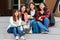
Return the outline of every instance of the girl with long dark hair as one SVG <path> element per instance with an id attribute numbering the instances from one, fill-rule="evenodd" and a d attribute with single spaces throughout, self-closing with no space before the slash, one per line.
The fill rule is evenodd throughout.
<path id="1" fill-rule="evenodd" d="M 49 23 L 49 19 L 48 19 L 50 15 L 50 12 L 46 5 L 46 4 L 41 2 L 39 5 L 39 7 L 38 11 L 36 15 L 36 18 L 38 26 L 41 30 L 42 33 L 46 33 L 50 30 L 48 29 Z"/>

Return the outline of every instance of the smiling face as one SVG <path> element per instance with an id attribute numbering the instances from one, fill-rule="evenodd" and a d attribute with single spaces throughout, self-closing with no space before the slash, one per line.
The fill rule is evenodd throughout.
<path id="1" fill-rule="evenodd" d="M 25 12 L 26 8 L 25 6 L 22 6 L 21 9 L 22 12 Z"/>
<path id="2" fill-rule="evenodd" d="M 42 11 L 45 7 L 46 6 L 42 3 L 40 3 L 39 7 Z"/>
<path id="3" fill-rule="evenodd" d="M 18 11 L 17 11 L 14 13 L 16 17 L 17 15 L 18 17 Z"/>
<path id="4" fill-rule="evenodd" d="M 35 9 L 35 5 L 34 4 L 30 4 L 30 8 L 31 10 Z"/>

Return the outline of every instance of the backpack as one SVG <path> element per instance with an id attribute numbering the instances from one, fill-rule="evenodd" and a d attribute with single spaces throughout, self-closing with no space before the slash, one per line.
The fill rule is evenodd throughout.
<path id="1" fill-rule="evenodd" d="M 49 19 L 50 21 L 50 25 L 53 26 L 55 25 L 55 20 L 54 15 L 51 11 Z"/>

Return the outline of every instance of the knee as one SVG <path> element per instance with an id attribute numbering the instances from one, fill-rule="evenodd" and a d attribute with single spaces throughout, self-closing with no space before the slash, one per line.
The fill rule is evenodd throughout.
<path id="1" fill-rule="evenodd" d="M 13 31 L 16 31 L 16 28 L 13 28 Z"/>
<path id="2" fill-rule="evenodd" d="M 20 31 L 20 27 L 18 27 L 17 30 Z"/>
<path id="3" fill-rule="evenodd" d="M 12 28 L 15 30 L 16 30 L 16 28 Z"/>
<path id="4" fill-rule="evenodd" d="M 49 19 L 48 18 L 44 18 L 44 21 L 49 21 Z"/>
<path id="5" fill-rule="evenodd" d="M 39 24 L 42 22 L 38 21 L 36 22 Z"/>

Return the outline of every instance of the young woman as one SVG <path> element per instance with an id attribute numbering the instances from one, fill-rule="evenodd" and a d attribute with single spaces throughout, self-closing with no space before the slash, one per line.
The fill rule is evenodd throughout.
<path id="1" fill-rule="evenodd" d="M 37 12 L 36 7 L 34 2 L 31 2 L 29 5 L 29 9 L 30 9 L 28 13 L 30 17 L 29 16 L 29 21 L 28 22 L 32 27 L 33 28 L 32 32 L 34 33 L 38 33 L 38 29 L 36 25 L 33 23 L 37 23 L 35 21 L 36 14 Z"/>
<path id="2" fill-rule="evenodd" d="M 28 22 L 28 16 L 27 9 L 25 5 L 22 5 L 20 11 L 20 12 L 22 16 L 22 25 L 24 30 L 26 33 L 29 29 L 30 28 Z M 25 31 L 25 30 L 26 30 L 27 31 Z"/>
<path id="3" fill-rule="evenodd" d="M 21 37 L 22 39 L 26 39 L 23 37 L 23 33 L 21 27 L 22 29 L 21 24 L 22 21 L 21 20 L 21 15 L 19 11 L 18 10 L 14 10 L 13 13 L 12 17 L 10 19 L 10 24 L 8 28 L 7 32 L 10 33 L 12 32 L 16 38 L 16 40 L 20 39 L 18 38 Z"/>
<path id="4" fill-rule="evenodd" d="M 36 17 L 37 23 L 39 27 L 40 28 L 42 33 L 46 33 L 50 30 L 48 29 L 49 23 L 49 19 L 48 19 L 50 15 L 50 12 L 45 3 L 40 3 L 38 13 L 37 11 Z"/>

